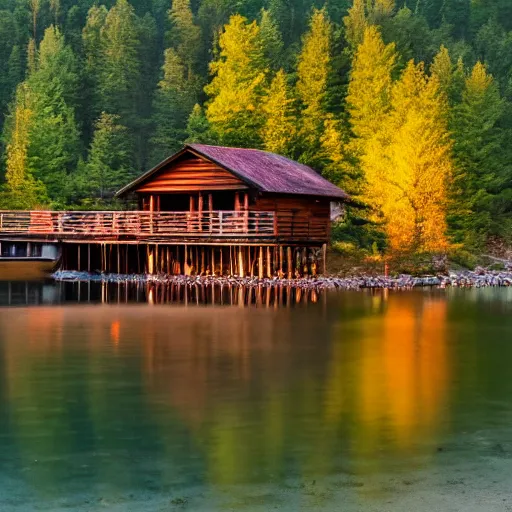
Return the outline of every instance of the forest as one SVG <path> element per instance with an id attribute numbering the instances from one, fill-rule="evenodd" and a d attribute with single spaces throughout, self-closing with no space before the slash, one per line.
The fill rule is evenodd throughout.
<path id="1" fill-rule="evenodd" d="M 512 2 L 508 0 L 417 0 L 412 4 L 391 0 L 197 0 L 119 0 L 100 3 L 94 0 L 0 0 L 0 86 L 1 174 L 0 209 L 54 208 L 120 208 L 112 194 L 119 188 L 190 141 L 266 149 L 308 164 L 348 192 L 352 199 L 334 232 L 336 239 L 373 251 L 443 252 L 453 246 L 481 252 L 492 239 L 509 243 L 512 238 L 512 69 Z"/>

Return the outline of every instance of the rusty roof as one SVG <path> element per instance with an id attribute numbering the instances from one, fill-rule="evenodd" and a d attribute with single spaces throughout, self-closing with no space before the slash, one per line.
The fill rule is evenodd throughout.
<path id="1" fill-rule="evenodd" d="M 211 161 L 231 172 L 242 180 L 263 192 L 282 194 L 317 196 L 327 197 L 333 199 L 348 199 L 348 195 L 342 190 L 321 176 L 318 172 L 307 166 L 277 154 L 255 149 L 249 149 L 215 146 L 199 144 L 187 144 L 181 151 L 173 155 L 142 175 L 119 191 L 116 195 L 119 196 L 131 191 L 134 187 L 146 181 L 154 174 L 180 156 L 188 151 Z"/>

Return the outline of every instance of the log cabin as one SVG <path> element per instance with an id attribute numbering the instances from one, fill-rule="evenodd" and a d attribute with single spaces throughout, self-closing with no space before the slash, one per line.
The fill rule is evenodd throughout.
<path id="1" fill-rule="evenodd" d="M 23 216 L 9 212 L 0 212 L 0 236 L 23 233 L 23 239 L 52 240 L 62 245 L 62 266 L 66 269 L 126 273 L 136 272 L 181 274 L 297 277 L 304 274 L 313 275 L 325 271 L 325 250 L 330 238 L 330 221 L 331 202 L 347 202 L 348 195 L 309 167 L 279 155 L 260 150 L 188 144 L 183 149 L 163 161 L 118 191 L 116 196 L 138 206 L 136 210 L 101 212 L 24 212 Z"/>

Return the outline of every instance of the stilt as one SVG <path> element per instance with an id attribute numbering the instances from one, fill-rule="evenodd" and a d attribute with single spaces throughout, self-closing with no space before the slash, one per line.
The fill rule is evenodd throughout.
<path id="1" fill-rule="evenodd" d="M 288 279 L 291 279 L 293 276 L 293 272 L 292 253 L 292 249 L 289 245 L 287 248 L 287 271 Z"/>
<path id="2" fill-rule="evenodd" d="M 271 278 L 272 277 L 271 258 L 271 250 L 269 246 L 268 245 L 266 249 L 267 265 L 267 278 Z"/>
<path id="3" fill-rule="evenodd" d="M 239 269 L 239 275 L 241 278 L 245 277 L 244 269 L 244 265 L 242 248 L 243 247 L 239 246 L 239 265 L 238 263 Z"/>
<path id="4" fill-rule="evenodd" d="M 327 244 L 323 244 L 322 247 L 322 272 L 324 276 L 325 276 L 327 272 L 326 267 L 326 262 L 327 248 Z"/>
<path id="5" fill-rule="evenodd" d="M 78 244 L 77 257 L 77 270 L 80 271 L 81 269 L 81 267 L 80 262 L 81 264 L 80 258 L 80 254 L 81 246 L 82 245 Z"/>
<path id="6" fill-rule="evenodd" d="M 91 271 L 91 244 L 88 244 L 88 263 L 87 270 L 89 274 Z"/>
<path id="7" fill-rule="evenodd" d="M 284 255 L 284 250 L 283 246 L 280 245 L 279 248 L 279 276 L 281 279 L 284 275 L 283 269 Z"/>
<path id="8" fill-rule="evenodd" d="M 304 276 L 308 275 L 308 264 L 307 249 L 305 246 L 302 250 L 302 272 Z"/>
<path id="9" fill-rule="evenodd" d="M 188 249 L 188 245 L 185 244 L 184 249 L 184 274 L 187 276 L 189 276 L 191 272 L 190 271 L 189 258 Z"/>
<path id="10" fill-rule="evenodd" d="M 264 262 L 263 255 L 263 248 L 261 245 L 259 248 L 258 268 L 258 275 L 259 279 L 263 279 L 264 275 L 264 267 L 263 260 Z"/>

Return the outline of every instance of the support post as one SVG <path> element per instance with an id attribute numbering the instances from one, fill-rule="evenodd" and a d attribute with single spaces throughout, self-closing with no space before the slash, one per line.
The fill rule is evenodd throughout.
<path id="1" fill-rule="evenodd" d="M 264 262 L 263 255 L 263 248 L 261 245 L 259 248 L 258 268 L 258 275 L 259 279 L 263 279 L 264 275 L 264 267 L 263 260 Z"/>
<path id="2" fill-rule="evenodd" d="M 322 272 L 324 276 L 327 274 L 326 265 L 327 248 L 327 244 L 323 244 L 322 247 Z"/>
<path id="3" fill-rule="evenodd" d="M 244 276 L 245 278 L 244 267 L 244 260 L 243 255 L 242 246 L 239 246 L 239 276 L 243 278 Z"/>

